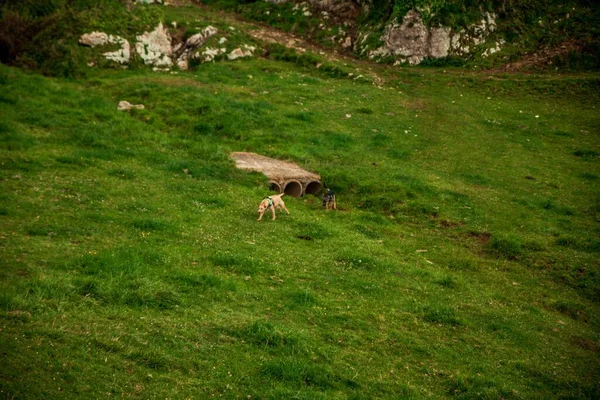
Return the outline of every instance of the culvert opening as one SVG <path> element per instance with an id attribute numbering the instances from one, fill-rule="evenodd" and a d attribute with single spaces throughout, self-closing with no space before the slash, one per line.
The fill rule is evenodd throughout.
<path id="1" fill-rule="evenodd" d="M 269 182 L 268 186 L 270 191 L 273 191 L 277 193 L 281 193 L 281 187 L 279 183 L 274 181 L 269 181 Z"/>
<path id="2" fill-rule="evenodd" d="M 285 183 L 284 188 L 284 193 L 291 196 L 296 197 L 301 197 L 302 195 L 302 185 L 297 181 L 289 181 Z"/>
<path id="3" fill-rule="evenodd" d="M 322 184 L 318 181 L 310 181 L 306 186 L 305 190 L 305 194 L 308 194 L 317 195 L 322 188 Z"/>

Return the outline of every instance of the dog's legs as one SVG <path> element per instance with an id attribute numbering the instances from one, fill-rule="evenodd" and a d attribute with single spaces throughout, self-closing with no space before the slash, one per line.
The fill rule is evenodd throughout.
<path id="1" fill-rule="evenodd" d="M 273 205 L 271 208 L 273 218 L 271 219 L 275 220 L 276 218 L 275 208 Z"/>
<path id="2" fill-rule="evenodd" d="M 280 208 L 283 208 L 289 216 L 290 212 L 289 211 L 283 202 L 282 202 L 280 206 Z"/>
<path id="3" fill-rule="evenodd" d="M 336 201 L 334 198 L 333 205 L 333 209 L 336 210 L 337 210 L 337 206 Z"/>
<path id="4" fill-rule="evenodd" d="M 264 213 L 260 213 L 259 216 L 260 217 L 256 220 L 259 221 L 262 219 Z"/>

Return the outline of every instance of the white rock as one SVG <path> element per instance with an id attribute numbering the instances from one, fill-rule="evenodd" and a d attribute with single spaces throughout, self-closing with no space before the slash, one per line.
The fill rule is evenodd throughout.
<path id="1" fill-rule="evenodd" d="M 117 109 L 122 111 L 123 110 L 129 110 L 133 108 L 139 109 L 143 109 L 146 107 L 142 104 L 140 104 L 134 105 L 127 101 L 120 101 Z"/>
<path id="2" fill-rule="evenodd" d="M 194 52 L 208 40 L 211 36 L 215 35 L 219 31 L 210 25 L 202 30 L 202 32 L 193 35 L 187 39 L 185 43 L 174 47 L 173 52 L 174 57 L 176 57 L 176 62 L 179 68 L 183 70 L 187 70 L 189 66 L 189 59 Z"/>
<path id="3" fill-rule="evenodd" d="M 214 48 L 207 48 L 202 52 L 203 58 L 203 62 L 206 62 L 213 61 L 216 56 L 223 54 L 226 52 L 226 48 L 220 48 L 222 49 L 217 48 L 213 49 Z"/>
<path id="4" fill-rule="evenodd" d="M 217 33 L 219 31 L 210 25 L 202 30 L 202 32 L 193 35 L 186 40 L 186 47 L 194 47 L 196 48 L 204 44 L 206 40 Z"/>
<path id="5" fill-rule="evenodd" d="M 137 36 L 137 42 L 135 46 L 137 52 L 143 60 L 145 64 L 158 66 L 161 67 L 169 67 L 173 64 L 171 58 L 172 54 L 171 37 L 168 31 L 163 26 L 161 22 L 154 31 L 145 33 Z"/>
<path id="6" fill-rule="evenodd" d="M 108 39 L 110 43 L 116 44 L 120 44 L 121 48 L 117 51 L 102 53 L 107 59 L 121 64 L 125 64 L 129 63 L 131 55 L 131 47 L 128 41 L 118 36 L 109 35 Z"/>
<path id="7" fill-rule="evenodd" d="M 79 44 L 92 47 L 105 45 L 109 43 L 107 34 L 103 32 L 95 32 L 90 33 L 82 35 L 79 40 Z"/>
<path id="8" fill-rule="evenodd" d="M 252 56 L 252 52 L 248 50 L 245 51 L 240 48 L 237 48 L 227 55 L 228 60 L 234 60 L 239 58 L 250 57 Z"/>
<path id="9" fill-rule="evenodd" d="M 103 46 L 110 44 L 120 44 L 121 48 L 115 51 L 109 52 L 103 54 L 107 59 L 121 64 L 125 64 L 129 62 L 131 54 L 131 47 L 128 41 L 118 36 L 108 35 L 103 32 L 94 32 L 82 35 L 79 40 L 80 44 L 92 47 Z"/>

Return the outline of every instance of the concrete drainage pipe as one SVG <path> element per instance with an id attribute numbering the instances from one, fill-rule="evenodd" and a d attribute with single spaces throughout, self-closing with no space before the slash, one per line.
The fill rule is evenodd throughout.
<path id="1" fill-rule="evenodd" d="M 268 186 L 269 184 L 269 190 L 278 193 L 278 194 L 282 192 L 281 186 L 278 182 L 274 181 L 269 181 Z"/>
<path id="2" fill-rule="evenodd" d="M 303 193 L 302 189 L 302 185 L 298 181 L 292 180 L 284 183 L 283 190 L 283 192 L 287 195 L 289 195 L 295 197 L 301 197 Z"/>
<path id="3" fill-rule="evenodd" d="M 304 193 L 307 194 L 317 195 L 322 188 L 322 186 L 321 182 L 317 181 L 312 181 L 308 182 L 304 190 Z"/>

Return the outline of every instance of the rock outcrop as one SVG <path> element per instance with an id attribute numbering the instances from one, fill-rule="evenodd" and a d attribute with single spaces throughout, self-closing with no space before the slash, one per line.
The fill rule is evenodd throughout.
<path id="1" fill-rule="evenodd" d="M 227 47 L 221 47 L 216 49 L 210 48 L 200 51 L 201 47 L 213 36 L 219 32 L 214 26 L 206 26 L 202 31 L 191 36 L 183 42 L 175 43 L 167 28 L 161 23 L 153 30 L 136 36 L 135 51 L 146 65 L 152 65 L 154 70 L 167 70 L 174 66 L 182 70 L 188 70 L 190 59 L 198 59 L 202 62 L 213 61 L 216 57 L 227 53 Z M 121 50 L 103 53 L 107 59 L 122 64 L 129 64 L 131 57 L 131 47 L 128 41 L 120 37 L 107 34 L 103 32 L 93 32 L 82 35 L 79 40 L 80 45 L 92 47 L 105 46 L 111 44 L 121 44 Z M 234 49 L 227 55 L 227 59 L 232 60 L 253 56 L 256 48 L 248 44 Z M 228 40 L 222 36 L 218 42 L 221 46 Z M 95 65 L 90 62 L 90 66 Z"/>
<path id="2" fill-rule="evenodd" d="M 103 32 L 93 32 L 91 33 L 82 35 L 79 40 L 79 44 L 91 47 L 102 46 L 113 44 L 117 44 L 121 45 L 121 49 L 111 52 L 107 52 L 103 54 L 107 59 L 121 64 L 125 64 L 129 63 L 131 55 L 131 47 L 128 41 L 118 36 L 108 35 Z"/>
<path id="3" fill-rule="evenodd" d="M 197 49 L 203 45 L 210 37 L 218 33 L 217 29 L 211 26 L 208 26 L 202 30 L 202 32 L 195 34 L 188 38 L 185 42 L 175 46 L 173 50 L 174 59 L 176 59 L 176 62 L 180 69 L 187 70 L 189 65 L 189 60 Z"/>
<path id="4" fill-rule="evenodd" d="M 144 34 L 137 36 L 137 41 L 135 47 L 137 53 L 143 60 L 146 65 L 153 65 L 157 67 L 171 67 L 173 62 L 171 57 L 173 53 L 171 41 L 171 37 L 168 30 L 160 23 L 157 28 L 151 32 L 144 32 Z"/>
<path id="5" fill-rule="evenodd" d="M 495 16 L 486 12 L 479 23 L 458 31 L 454 31 L 448 27 L 428 27 L 424 24 L 420 14 L 412 9 L 404 16 L 401 24 L 395 22 L 387 26 L 381 39 L 384 45 L 368 53 L 370 59 L 389 56 L 393 56 L 401 63 L 407 62 L 412 65 L 420 64 L 425 58 L 440 58 L 452 55 L 461 55 L 468 54 L 474 46 L 484 43 L 489 34 L 495 30 Z M 361 43 L 367 38 L 363 36 Z M 504 43 L 499 41 L 499 47 Z"/>

